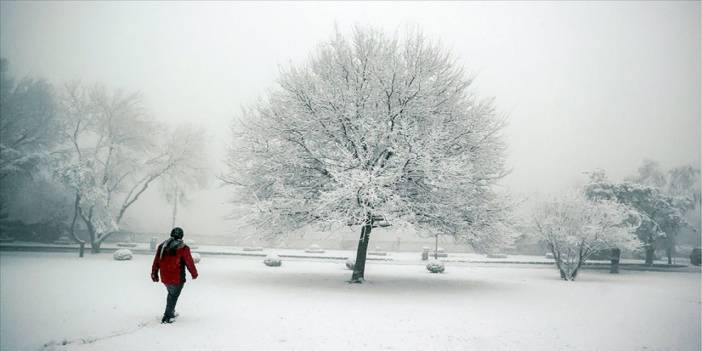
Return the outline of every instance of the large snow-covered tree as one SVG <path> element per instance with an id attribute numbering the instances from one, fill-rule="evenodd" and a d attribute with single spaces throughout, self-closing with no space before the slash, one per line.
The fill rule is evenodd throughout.
<path id="1" fill-rule="evenodd" d="M 533 216 L 533 229 L 538 238 L 544 241 L 553 254 L 556 265 L 563 280 L 575 280 L 579 270 L 591 255 L 599 251 L 612 248 L 627 249 L 634 249 L 641 245 L 635 234 L 636 223 L 639 216 L 629 208 L 612 200 L 589 200 L 582 192 L 575 192 L 554 200 L 545 202 L 536 207 Z"/>
<path id="2" fill-rule="evenodd" d="M 52 233 L 40 233 L 39 237 L 60 236 L 65 214 L 64 207 L 65 194 L 60 186 L 56 187 L 51 176 L 51 170 L 47 166 L 55 158 L 54 149 L 60 140 L 58 111 L 54 88 L 45 80 L 26 77 L 17 80 L 12 74 L 7 60 L 0 58 L 0 236 L 23 237 L 27 225 L 41 225 L 53 228 Z"/>
<path id="3" fill-rule="evenodd" d="M 638 175 L 626 178 L 624 182 L 615 182 L 609 181 L 603 171 L 592 172 L 590 182 L 586 187 L 586 191 L 591 198 L 600 198 L 613 199 L 634 208 L 639 212 L 643 222 L 636 231 L 645 245 L 646 255 L 645 260 L 648 265 L 652 264 L 656 247 L 660 245 L 664 246 L 668 259 L 668 264 L 672 263 L 672 257 L 676 245 L 677 237 L 684 228 L 692 231 L 694 236 L 698 236 L 699 224 L 700 187 L 699 170 L 691 166 L 682 166 L 673 168 L 665 172 L 657 162 L 650 160 L 644 160 L 638 170 Z"/>
<path id="4" fill-rule="evenodd" d="M 638 213 L 640 224 L 635 230 L 643 245 L 645 252 L 645 262 L 648 266 L 653 264 L 655 250 L 657 242 L 675 234 L 683 226 L 687 225 L 682 213 L 691 205 L 689 201 L 667 195 L 657 187 L 645 185 L 629 181 L 619 182 L 613 182 L 608 180 L 603 172 L 594 172 L 590 182 L 584 187 L 587 197 L 594 200 L 611 200 L 630 207 Z"/>
<path id="5" fill-rule="evenodd" d="M 352 282 L 364 280 L 366 252 L 372 228 L 380 224 L 409 223 L 429 231 L 452 235 L 459 240 L 484 249 L 505 243 L 507 230 L 505 205 L 494 189 L 495 182 L 504 176 L 504 144 L 499 134 L 506 122 L 496 112 L 492 99 L 480 99 L 470 92 L 471 80 L 449 51 L 419 33 L 412 33 L 403 37 L 387 35 L 374 29 L 355 28 L 349 37 L 338 33 L 330 40 L 321 44 L 305 63 L 281 69 L 278 85 L 256 105 L 246 109 L 233 129 L 234 139 L 229 154 L 229 173 L 222 178 L 237 189 L 236 201 L 251 205 L 253 213 L 249 218 L 262 229 L 281 232 L 314 223 L 360 226 L 361 232 Z"/>
<path id="6" fill-rule="evenodd" d="M 88 87 L 78 84 L 68 84 L 62 99 L 63 120 L 66 144 L 62 159 L 56 165 L 56 175 L 74 194 L 74 214 L 70 230 L 76 241 L 85 242 L 75 234 L 76 223 L 79 219 L 88 231 L 92 252 L 98 252 L 102 242 L 117 230 L 126 212 L 154 182 L 187 161 L 188 148 L 174 147 L 164 136 L 165 127 L 160 126 L 145 112 L 140 95 L 111 90 L 99 85 Z"/>
<path id="7" fill-rule="evenodd" d="M 57 122 L 56 103 L 52 86 L 43 80 L 27 78 L 16 81 L 10 74 L 8 70 L 8 61 L 0 58 L 0 181 L 13 174 L 22 173 L 27 176 L 40 162 L 45 161 L 49 156 L 49 152 L 58 139 L 56 131 Z"/>

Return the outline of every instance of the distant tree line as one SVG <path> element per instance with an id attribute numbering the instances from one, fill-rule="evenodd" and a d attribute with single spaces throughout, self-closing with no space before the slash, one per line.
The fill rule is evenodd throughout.
<path id="1" fill-rule="evenodd" d="M 563 280 L 574 280 L 583 264 L 594 255 L 604 253 L 609 256 L 611 249 L 624 250 L 633 253 L 644 252 L 645 265 L 653 265 L 656 249 L 664 249 L 670 265 L 678 242 L 681 238 L 685 244 L 698 246 L 700 241 L 700 170 L 689 165 L 673 168 L 665 173 L 657 162 L 645 159 L 635 175 L 618 182 L 610 181 L 603 170 L 591 171 L 588 183 L 573 193 L 543 202 L 535 208 L 532 218 L 532 233 L 544 244 L 553 256 Z"/>
<path id="2" fill-rule="evenodd" d="M 173 207 L 172 225 L 186 190 L 205 185 L 207 171 L 205 135 L 202 129 L 184 126 L 173 129 L 157 122 L 145 109 L 142 97 L 139 93 L 127 93 L 98 84 L 88 85 L 77 82 L 66 83 L 58 89 L 44 79 L 25 78 L 17 80 L 9 73 L 7 60 L 2 58 L 0 76 L 0 190 L 0 237 L 13 237 L 17 239 L 50 241 L 61 235 L 69 235 L 82 245 L 89 244 L 93 252 L 98 252 L 102 242 L 120 228 L 127 212 L 149 188 L 157 184 Z"/>

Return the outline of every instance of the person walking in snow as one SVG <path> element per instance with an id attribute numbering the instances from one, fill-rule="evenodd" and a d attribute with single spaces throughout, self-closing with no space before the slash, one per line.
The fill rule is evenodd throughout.
<path id="1" fill-rule="evenodd" d="M 179 227 L 175 227 L 170 234 L 170 238 L 159 245 L 156 251 L 152 266 L 151 277 L 154 282 L 159 282 L 159 270 L 160 272 L 160 280 L 166 287 L 168 293 L 166 307 L 161 323 L 172 323 L 176 317 L 175 308 L 178 299 L 186 280 L 185 269 L 189 271 L 193 279 L 197 279 L 198 273 L 193 260 L 190 249 L 183 241 L 184 231 Z"/>

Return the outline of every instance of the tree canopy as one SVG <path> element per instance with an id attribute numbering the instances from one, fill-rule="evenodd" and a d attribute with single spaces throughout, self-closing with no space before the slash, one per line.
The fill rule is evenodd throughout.
<path id="1" fill-rule="evenodd" d="M 479 247 L 488 247 L 503 244 L 506 225 L 505 205 L 495 191 L 494 184 L 506 174 L 504 164 L 505 145 L 499 135 L 506 121 L 497 113 L 492 99 L 479 99 L 470 90 L 472 80 L 449 51 L 417 32 L 402 36 L 389 36 L 375 29 L 355 28 L 350 36 L 339 34 L 321 44 L 304 63 L 282 68 L 276 86 L 256 104 L 246 109 L 233 128 L 233 140 L 229 155 L 229 172 L 223 179 L 237 189 L 235 201 L 252 205 L 250 220 L 261 228 L 279 231 L 314 223 L 353 225 L 368 225 L 380 218 L 392 224 L 408 223 L 430 231 L 442 232 Z"/>

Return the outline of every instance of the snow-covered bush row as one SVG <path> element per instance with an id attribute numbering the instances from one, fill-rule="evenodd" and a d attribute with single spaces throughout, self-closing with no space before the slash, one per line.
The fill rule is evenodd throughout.
<path id="1" fill-rule="evenodd" d="M 132 252 L 128 249 L 119 249 L 113 253 L 113 259 L 116 260 L 120 261 L 127 260 L 131 260 L 133 256 Z"/>
<path id="2" fill-rule="evenodd" d="M 368 255 L 381 256 L 386 256 L 387 254 L 387 252 L 383 250 L 378 246 L 377 245 L 374 251 L 372 251 L 368 252 Z"/>
<path id="3" fill-rule="evenodd" d="M 489 253 L 485 256 L 488 258 L 507 258 L 508 256 L 506 254 L 498 253 Z"/>
<path id="4" fill-rule="evenodd" d="M 426 264 L 427 271 L 428 270 L 432 273 L 443 273 L 445 269 L 445 266 L 443 262 L 435 260 L 433 260 Z"/>
<path id="5" fill-rule="evenodd" d="M 264 260 L 264 264 L 267 266 L 273 267 L 277 267 L 282 265 L 282 262 L 280 258 L 277 254 L 270 254 L 266 256 Z"/>

